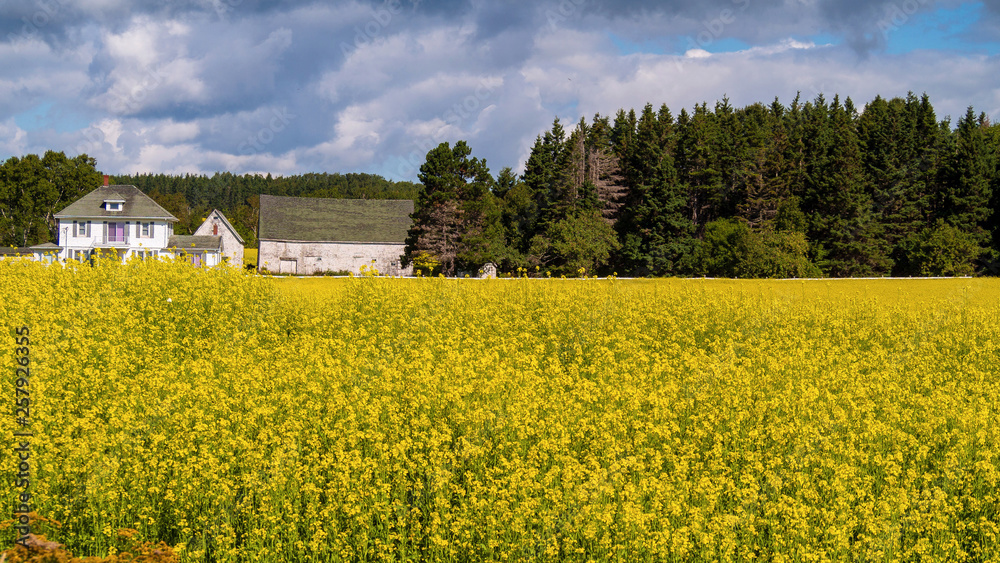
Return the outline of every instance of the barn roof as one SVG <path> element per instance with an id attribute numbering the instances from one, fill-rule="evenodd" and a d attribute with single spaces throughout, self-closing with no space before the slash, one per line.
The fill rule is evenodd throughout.
<path id="1" fill-rule="evenodd" d="M 258 238 L 262 240 L 276 240 L 317 242 L 403 243 L 412 222 L 410 215 L 415 207 L 412 200 L 302 198 L 260 195 L 260 204 Z"/>
<path id="2" fill-rule="evenodd" d="M 171 222 L 178 221 L 175 217 L 133 185 L 113 185 L 100 187 L 90 192 L 54 215 L 58 219 L 77 218 L 124 218 L 161 219 Z M 121 211 L 111 211 L 105 208 L 104 201 L 118 201 L 123 202 Z"/>

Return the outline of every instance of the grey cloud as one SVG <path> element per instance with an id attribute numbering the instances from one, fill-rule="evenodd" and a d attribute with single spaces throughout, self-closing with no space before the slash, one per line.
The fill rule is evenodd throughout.
<path id="1" fill-rule="evenodd" d="M 803 36 L 824 33 L 839 36 L 855 51 L 862 54 L 885 47 L 886 31 L 905 24 L 915 15 L 943 7 L 958 6 L 958 0 L 883 0 L 879 2 L 860 0 L 678 0 L 667 2 L 648 0 L 563 0 L 546 4 L 551 11 L 556 6 L 579 3 L 580 9 L 587 17 L 580 18 L 579 26 L 592 28 L 611 27 L 624 30 L 637 40 L 669 34 L 692 35 L 710 33 L 755 43 L 776 41 L 791 36 Z M 1000 12 L 1000 0 L 988 0 L 994 13 Z M 566 18 L 569 25 L 573 24 L 573 18 Z"/>
<path id="2" fill-rule="evenodd" d="M 314 0 L 184 0 L 165 2 L 161 0 L 119 0 L 115 2 L 90 2 L 86 0 L 7 0 L 0 5 L 0 41 L 12 41 L 28 39 L 40 39 L 58 48 L 74 48 L 74 40 L 80 40 L 73 31 L 86 23 L 95 22 L 105 29 L 116 30 L 126 26 L 134 17 L 146 15 L 159 19 L 192 18 L 204 21 L 253 18 L 276 13 L 283 13 L 302 5 L 314 4 Z"/>
<path id="3" fill-rule="evenodd" d="M 527 6 L 510 0 L 485 1 L 475 9 L 475 20 L 478 39 L 489 40 L 505 32 L 521 30 L 534 30 L 539 24 L 538 10 L 529 5 Z"/>
<path id="4" fill-rule="evenodd" d="M 467 0 L 367 0 L 367 2 L 374 10 L 392 4 L 398 5 L 402 8 L 415 12 L 419 12 L 431 16 L 443 16 L 449 19 L 459 17 L 464 17 L 473 7 L 472 1 Z"/>
<path id="5" fill-rule="evenodd" d="M 633 33 L 632 38 L 639 40 L 664 34 L 695 35 L 717 20 L 727 19 L 725 36 L 752 42 L 779 40 L 793 33 L 829 33 L 841 36 L 858 51 L 866 52 L 884 46 L 884 27 L 937 7 L 957 5 L 957 0 L 886 0 L 874 3 L 861 0 L 675 0 L 666 2 L 651 0 L 547 0 L 534 4 L 503 0 L 361 0 L 370 11 L 385 10 L 388 5 L 407 22 L 393 25 L 392 34 L 409 27 L 467 20 L 475 24 L 479 38 L 488 39 L 513 30 L 539 30 L 556 23 L 562 26 L 587 29 L 614 27 Z M 57 46 L 68 42 L 67 30 L 78 26 L 80 21 L 95 21 L 115 30 L 138 15 L 147 14 L 161 19 L 180 18 L 207 21 L 275 21 L 302 9 L 335 9 L 351 3 L 327 3 L 305 0 L 188 0 L 167 3 L 160 0 L 122 1 L 117 3 L 58 0 L 9 0 L 0 7 L 0 38 L 39 37 Z M 986 0 L 988 13 L 1000 20 L 1000 0 Z M 343 39 L 344 31 L 332 26 L 330 33 Z"/>
<path id="6" fill-rule="evenodd" d="M 131 159 L 136 159 L 139 155 L 144 144 L 143 138 L 139 135 L 131 131 L 127 131 L 118 136 L 117 142 L 117 146 L 125 156 Z"/>

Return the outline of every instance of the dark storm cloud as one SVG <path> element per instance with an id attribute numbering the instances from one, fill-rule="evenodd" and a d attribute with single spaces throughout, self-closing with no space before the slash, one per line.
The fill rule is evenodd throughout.
<path id="1" fill-rule="evenodd" d="M 886 29 L 903 24 L 914 15 L 942 6 L 956 6 L 958 1 L 912 0 L 888 0 L 877 2 L 858 0 L 674 0 L 667 2 L 647 0 L 546 0 L 531 4 L 509 0 L 364 0 L 364 5 L 374 12 L 391 8 L 403 14 L 408 26 L 431 25 L 442 22 L 470 21 L 475 23 L 478 37 L 485 39 L 516 30 L 523 32 L 551 26 L 594 28 L 604 26 L 623 29 L 619 22 L 626 19 L 628 29 L 637 40 L 663 33 L 693 35 L 724 22 L 726 36 L 753 42 L 777 40 L 789 36 L 795 29 L 800 33 L 826 33 L 839 36 L 860 52 L 883 47 Z M 89 2 L 85 0 L 9 0 L 0 5 L 0 39 L 40 38 L 56 46 L 71 46 L 69 31 L 80 26 L 80 22 L 92 21 L 113 30 L 127 24 L 134 16 L 147 15 L 163 18 L 201 18 L 207 21 L 227 21 L 279 17 L 305 7 L 334 7 L 345 4 L 302 0 L 212 0 Z M 1000 20 L 1000 0 L 985 0 L 984 5 L 992 20 Z"/>
<path id="2" fill-rule="evenodd" d="M 931 11 L 936 7 L 945 3 L 928 0 L 890 0 L 882 2 L 867 2 L 860 0 L 851 0 L 840 2 L 826 0 L 818 4 L 820 20 L 824 23 L 824 30 L 841 34 L 847 43 L 857 52 L 864 53 L 885 48 L 887 39 L 890 33 L 899 27 L 907 24 L 911 18 L 918 14 Z"/>
<path id="3" fill-rule="evenodd" d="M 664 33 L 692 35 L 709 33 L 744 40 L 751 43 L 769 42 L 792 36 L 804 37 L 821 34 L 839 37 L 855 51 L 863 54 L 884 48 L 888 34 L 909 22 L 915 16 L 943 7 L 955 7 L 960 3 L 956 0 L 887 0 L 872 2 L 864 0 L 678 0 L 667 2 L 648 0 L 564 0 L 547 4 L 549 13 L 556 7 L 577 4 L 580 11 L 595 17 L 588 20 L 591 25 L 617 27 L 615 22 L 626 21 L 635 40 Z M 987 0 L 988 7 L 1000 20 L 1000 0 Z"/>
<path id="4" fill-rule="evenodd" d="M 108 2 L 94 2 L 87 0 L 8 0 L 0 4 L 0 41 L 34 40 L 39 39 L 58 47 L 72 47 L 73 31 L 88 23 L 97 23 L 102 27 L 113 31 L 119 29 L 137 16 L 147 15 L 160 19 L 182 18 L 191 16 L 206 19 L 257 17 L 263 14 L 287 11 L 313 2 L 266 0 L 184 0 L 165 2 L 161 0 L 148 0 Z"/>

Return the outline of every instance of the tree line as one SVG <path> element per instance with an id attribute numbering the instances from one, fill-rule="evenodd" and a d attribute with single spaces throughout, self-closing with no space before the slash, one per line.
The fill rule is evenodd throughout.
<path id="1" fill-rule="evenodd" d="M 794 99 L 787 107 L 777 100 L 734 109 L 726 98 L 709 107 L 705 102 L 675 116 L 666 105 L 618 112 L 614 118 L 597 115 L 588 123 L 584 118 L 568 133 L 558 119 L 536 140 L 521 176 L 504 167 L 495 178 L 465 142 L 444 143 L 429 152 L 419 174 L 419 188 L 405 258 L 423 272 L 453 274 L 477 271 L 486 261 L 496 263 L 501 271 L 549 275 L 592 273 L 646 276 L 804 277 L 897 276 L 997 274 L 1000 245 L 998 222 L 1000 128 L 970 107 L 953 128 L 949 118 L 939 120 L 927 95 L 891 98 L 877 97 L 859 110 L 849 98 Z"/>

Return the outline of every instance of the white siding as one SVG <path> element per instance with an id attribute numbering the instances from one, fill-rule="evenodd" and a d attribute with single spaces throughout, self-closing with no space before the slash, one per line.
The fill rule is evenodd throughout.
<path id="1" fill-rule="evenodd" d="M 114 245 L 115 248 L 124 248 L 129 251 L 126 257 L 134 251 L 145 250 L 161 251 L 166 247 L 171 227 L 168 222 L 161 220 L 139 220 L 124 217 L 112 219 L 102 218 L 90 219 L 90 234 L 76 232 L 80 229 L 74 227 L 74 219 L 58 219 L 58 228 L 59 246 L 63 248 L 59 257 L 64 260 L 68 257 L 71 251 L 90 251 L 96 248 L 105 247 L 104 241 L 105 235 L 105 223 L 111 222 L 118 223 L 127 223 L 127 244 Z M 141 227 L 142 223 L 152 223 L 150 236 L 142 236 Z M 87 220 L 76 219 L 77 224 L 85 224 Z"/>
<path id="2" fill-rule="evenodd" d="M 294 275 L 309 275 L 325 272 L 349 271 L 358 274 L 362 266 L 375 267 L 380 273 L 388 275 L 412 275 L 412 266 L 404 269 L 399 264 L 405 249 L 405 244 L 272 241 L 262 240 L 259 247 L 258 266 L 263 271 L 278 272 L 280 268 L 293 268 L 289 262 L 294 261 Z"/>
<path id="3" fill-rule="evenodd" d="M 220 219 L 217 213 L 213 212 L 199 228 L 194 233 L 195 236 L 222 236 L 222 255 L 228 258 L 230 264 L 237 267 L 242 267 L 243 261 L 244 247 L 232 232 L 226 225 L 224 221 Z"/>

